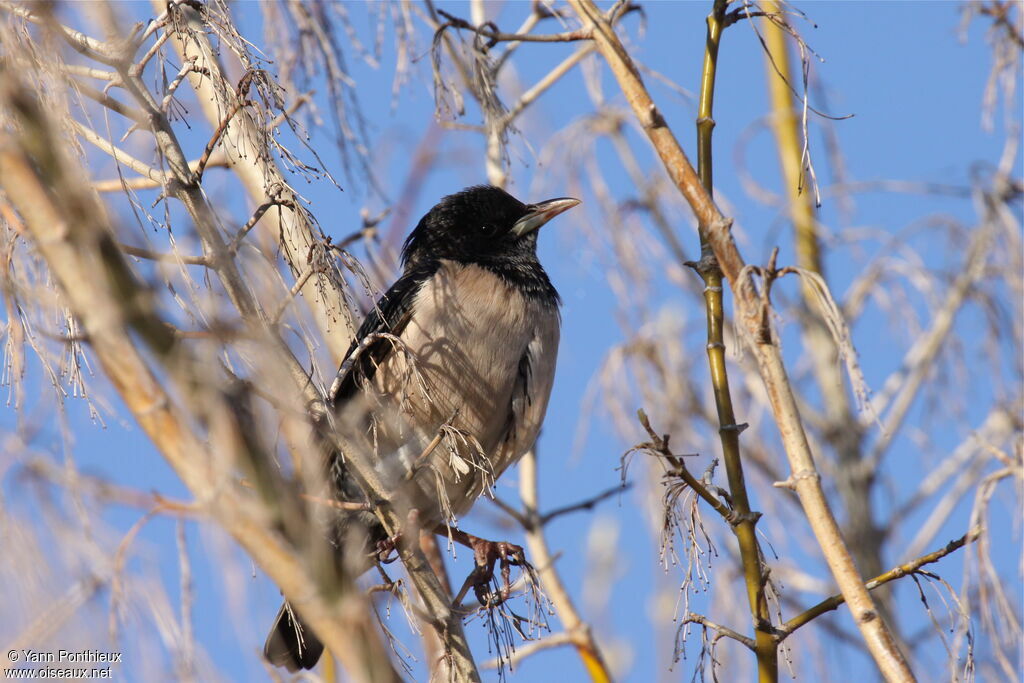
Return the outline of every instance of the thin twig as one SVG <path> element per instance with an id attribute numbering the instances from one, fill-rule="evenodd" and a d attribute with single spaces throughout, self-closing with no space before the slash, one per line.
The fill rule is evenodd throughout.
<path id="1" fill-rule="evenodd" d="M 865 584 L 866 590 L 872 590 L 892 581 L 917 572 L 923 566 L 934 563 L 977 539 L 981 532 L 980 529 L 974 529 L 940 549 L 894 568 L 872 579 Z M 797 630 L 822 614 L 836 609 L 846 601 L 841 594 L 836 594 L 822 601 L 787 621 L 776 630 L 776 638 L 780 642 Z"/>
<path id="2" fill-rule="evenodd" d="M 74 88 L 78 91 L 115 112 L 130 119 L 140 125 L 147 125 L 148 119 L 145 114 L 139 110 L 121 102 L 113 98 L 105 92 L 100 91 L 88 84 L 73 78 L 68 78 Z"/>
<path id="3" fill-rule="evenodd" d="M 690 612 L 684 618 L 683 623 L 695 623 L 712 630 L 724 637 L 727 637 L 740 643 L 752 651 L 755 651 L 755 640 L 726 627 L 711 621 L 702 615 Z"/>
<path id="4" fill-rule="evenodd" d="M 184 64 L 171 82 L 166 87 L 164 96 L 160 104 L 160 109 L 166 112 L 172 100 L 177 89 L 189 74 L 197 71 L 209 75 L 208 70 L 196 66 L 194 59 L 188 61 Z"/>
<path id="5" fill-rule="evenodd" d="M 488 48 L 500 42 L 573 42 L 591 39 L 591 32 L 588 28 L 555 34 L 522 34 L 504 33 L 493 29 L 475 26 L 469 22 L 453 15 L 443 10 L 438 9 L 437 13 L 448 20 L 438 28 L 436 32 L 441 32 L 448 28 L 453 28 L 469 30 L 489 40 Z"/>
<path id="6" fill-rule="evenodd" d="M 489 669 L 497 669 L 506 665 L 513 669 L 525 659 L 541 651 L 574 644 L 572 636 L 564 632 L 549 635 L 541 640 L 526 643 L 520 646 L 505 659 L 496 658 L 483 663 L 480 668 Z"/>
<path id="7" fill-rule="evenodd" d="M 275 129 L 286 122 L 290 116 L 292 116 L 303 106 L 311 102 L 316 90 L 309 90 L 295 98 L 288 106 L 266 125 L 266 130 L 270 131 Z"/>
<path id="8" fill-rule="evenodd" d="M 201 183 L 203 173 L 214 149 L 217 145 L 228 126 L 232 118 L 245 106 L 255 106 L 256 103 L 251 100 L 238 100 L 232 107 L 220 122 L 207 144 L 202 155 L 200 156 L 197 167 L 195 171 L 195 183 Z M 193 68 L 186 73 L 191 73 L 197 70 Z"/>
<path id="9" fill-rule="evenodd" d="M 529 89 L 523 93 L 502 119 L 501 125 L 507 126 L 513 121 L 531 104 L 581 61 L 595 51 L 594 44 L 587 44 L 565 59 Z"/>
<path id="10" fill-rule="evenodd" d="M 70 123 L 84 139 L 114 158 L 117 162 L 123 164 L 157 184 L 158 188 L 165 183 L 166 177 L 164 173 L 135 158 L 114 145 L 105 138 L 86 126 L 71 118 Z"/>
<path id="11" fill-rule="evenodd" d="M 118 247 L 125 253 L 135 257 L 151 260 L 165 262 L 183 263 L 189 265 L 209 266 L 209 260 L 203 256 L 186 256 L 175 253 L 169 253 L 159 252 L 122 243 L 118 243 Z"/>
<path id="12" fill-rule="evenodd" d="M 165 32 L 159 35 L 154 43 L 140 60 L 131 67 L 132 72 L 136 74 L 141 74 L 150 60 L 154 57 L 169 37 L 171 33 Z"/>
<path id="13" fill-rule="evenodd" d="M 162 187 L 163 183 L 147 177 L 136 177 L 132 178 L 115 178 L 93 182 L 93 190 L 101 193 L 116 192 L 121 192 L 127 189 L 138 190 L 156 189 Z M 207 162 L 206 168 L 223 168 L 229 165 L 227 157 L 221 150 L 217 150 Z M 194 172 L 198 167 L 199 160 L 188 162 L 189 168 Z"/>
<path id="14" fill-rule="evenodd" d="M 85 34 L 57 22 L 48 11 L 44 10 L 45 14 L 38 14 L 27 8 L 8 2 L 1 2 L 0 8 L 33 23 L 56 30 L 72 48 L 89 58 L 109 66 L 114 66 L 118 60 L 112 56 L 108 45 Z"/>
<path id="15" fill-rule="evenodd" d="M 284 299 L 279 303 L 278 307 L 273 315 L 270 319 L 270 324 L 276 327 L 291 301 L 295 298 L 312 275 L 317 271 L 317 267 L 310 267 L 299 277 L 293 285 Z"/>
<path id="16" fill-rule="evenodd" d="M 671 474 L 680 478 L 696 493 L 727 521 L 733 518 L 733 511 L 721 500 L 707 489 L 704 484 L 690 473 L 684 462 L 669 451 L 666 438 L 657 434 L 650 424 L 646 413 L 642 410 L 638 410 L 638 418 L 652 440 L 648 443 L 638 444 L 635 449 L 650 449 L 664 457 L 672 466 Z"/>
<path id="17" fill-rule="evenodd" d="M 84 77 L 111 82 L 116 85 L 119 80 L 118 73 L 85 65 L 66 64 L 61 67 L 63 71 L 72 76 Z"/>
<path id="18" fill-rule="evenodd" d="M 295 206 L 293 201 L 276 198 L 273 198 L 260 205 L 254 212 L 248 221 L 240 228 L 227 246 L 228 252 L 232 254 L 236 253 L 240 247 L 242 242 L 247 235 L 269 209 L 274 206 L 285 206 L 294 210 Z"/>
<path id="19" fill-rule="evenodd" d="M 631 483 L 623 485 L 618 485 L 610 488 L 588 499 L 575 504 L 558 508 L 546 513 L 541 516 L 540 523 L 544 525 L 561 516 L 575 512 L 592 510 L 599 503 L 617 494 L 620 494 L 631 489 Z"/>

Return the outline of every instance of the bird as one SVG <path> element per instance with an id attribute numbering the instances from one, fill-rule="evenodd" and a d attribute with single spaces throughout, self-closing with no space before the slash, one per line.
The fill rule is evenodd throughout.
<path id="1" fill-rule="evenodd" d="M 422 529 L 455 522 L 510 467 L 535 445 L 548 404 L 554 377 L 560 334 L 560 297 L 537 257 L 538 230 L 554 217 L 581 203 L 565 196 L 527 205 L 495 185 L 476 185 L 444 197 L 424 215 L 405 240 L 401 253 L 402 274 L 365 316 L 327 395 L 338 429 L 362 438 L 385 487 L 401 492 L 404 505 L 416 511 Z M 285 601 L 263 648 L 267 661 L 292 671 L 314 667 L 324 646 Z M 343 514 L 333 529 L 336 546 L 350 548 L 346 537 L 358 526 L 369 543 L 382 540 L 384 531 L 370 512 Z M 328 469 L 335 494 L 342 498 L 360 495 L 342 459 L 334 456 Z"/>

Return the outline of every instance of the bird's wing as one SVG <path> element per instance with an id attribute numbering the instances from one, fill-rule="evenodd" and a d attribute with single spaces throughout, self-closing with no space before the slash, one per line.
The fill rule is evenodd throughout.
<path id="1" fill-rule="evenodd" d="M 355 339 L 348 350 L 330 390 L 329 397 L 333 405 L 339 406 L 354 395 L 358 388 L 375 374 L 377 367 L 395 350 L 395 342 L 379 335 L 386 334 L 399 337 L 412 316 L 413 302 L 421 286 L 432 274 L 430 270 L 418 269 L 401 276 L 382 297 L 368 314 L 358 330 Z"/>
<path id="2" fill-rule="evenodd" d="M 508 413 L 505 441 L 511 444 L 511 456 L 516 460 L 533 446 L 541 427 L 549 400 L 554 378 L 559 340 L 559 321 L 557 312 L 550 312 L 539 321 L 533 337 L 519 362 Z"/>

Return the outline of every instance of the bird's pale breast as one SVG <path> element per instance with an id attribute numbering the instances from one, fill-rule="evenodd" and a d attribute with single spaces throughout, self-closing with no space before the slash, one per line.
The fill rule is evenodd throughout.
<path id="1" fill-rule="evenodd" d="M 374 445 L 385 479 L 396 485 L 419 460 L 412 502 L 430 521 L 441 522 L 466 511 L 487 487 L 534 444 L 548 403 L 554 373 L 559 335 L 558 309 L 526 296 L 480 266 L 446 262 L 417 292 L 412 317 L 400 335 L 403 348 L 394 350 L 374 375 L 372 404 L 375 420 Z M 443 436 L 426 458 L 420 457 L 439 433 Z"/>

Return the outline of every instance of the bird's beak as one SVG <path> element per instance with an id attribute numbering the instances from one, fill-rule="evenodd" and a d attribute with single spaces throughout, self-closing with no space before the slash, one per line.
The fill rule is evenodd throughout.
<path id="1" fill-rule="evenodd" d="M 518 238 L 538 229 L 556 216 L 580 204 L 580 200 L 573 198 L 556 198 L 528 206 L 529 212 L 513 225 L 511 232 Z"/>

